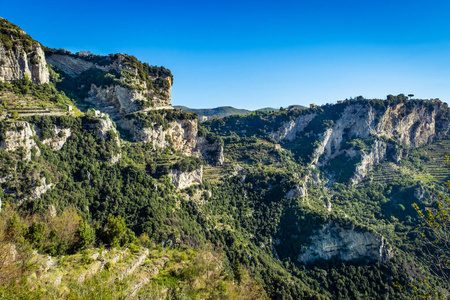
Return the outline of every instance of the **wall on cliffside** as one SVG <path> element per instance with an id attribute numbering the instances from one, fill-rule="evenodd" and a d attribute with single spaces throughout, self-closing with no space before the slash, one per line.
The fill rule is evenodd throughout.
<path id="1" fill-rule="evenodd" d="M 21 29 L 4 19 L 0 18 L 0 33 L 1 37 L 0 42 L 0 81 L 7 82 L 12 82 L 22 80 L 25 75 L 36 84 L 49 83 L 49 73 L 44 53 L 41 44 L 34 40 Z"/>

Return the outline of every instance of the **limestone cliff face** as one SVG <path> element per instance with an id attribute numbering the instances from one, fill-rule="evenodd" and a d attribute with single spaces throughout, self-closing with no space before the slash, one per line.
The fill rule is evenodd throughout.
<path id="1" fill-rule="evenodd" d="M 201 185 L 202 183 L 203 166 L 200 166 L 200 168 L 191 172 L 184 172 L 177 170 L 171 170 L 169 174 L 169 178 L 170 177 L 172 182 L 176 188 L 180 190 L 183 189 L 187 188 L 193 185 Z"/>
<path id="2" fill-rule="evenodd" d="M 357 184 L 363 180 L 368 171 L 372 169 L 373 165 L 382 162 L 386 157 L 387 150 L 387 146 L 386 142 L 379 140 L 375 140 L 374 144 L 369 152 L 362 155 L 362 159 L 359 165 L 357 165 L 355 172 L 351 180 L 353 184 Z"/>
<path id="3" fill-rule="evenodd" d="M 316 117 L 316 113 L 309 113 L 311 114 L 302 115 L 298 117 L 294 120 L 292 120 L 284 124 L 278 131 L 269 133 L 269 135 L 273 138 L 278 142 L 279 142 L 285 139 L 290 140 L 294 139 L 297 133 L 303 132 L 307 125 Z"/>
<path id="4" fill-rule="evenodd" d="M 49 183 L 47 184 L 45 177 L 44 177 L 40 179 L 40 183 L 35 182 L 35 184 L 31 189 L 27 195 L 20 198 L 19 197 L 18 203 L 20 204 L 24 202 L 25 201 L 37 199 L 39 198 L 53 187 L 54 185 L 53 183 Z"/>
<path id="5" fill-rule="evenodd" d="M 307 263 L 312 262 L 320 258 L 328 260 L 334 258 L 346 261 L 365 259 L 375 261 L 382 263 L 393 257 L 393 252 L 383 237 L 377 236 L 373 233 L 369 232 L 359 232 L 352 226 L 349 228 L 344 228 L 332 222 L 325 225 L 322 229 L 318 230 L 311 237 L 311 243 L 298 257 L 298 262 Z"/>
<path id="6" fill-rule="evenodd" d="M 98 138 L 101 138 L 106 140 L 110 138 L 113 138 L 115 142 L 119 147 L 120 145 L 120 141 L 119 134 L 117 131 L 115 124 L 107 114 L 101 113 L 99 111 L 95 111 L 95 116 L 94 114 L 93 119 L 95 122 L 89 127 L 96 130 L 96 134 Z"/>
<path id="7" fill-rule="evenodd" d="M 49 73 L 44 53 L 40 44 L 32 39 L 22 30 L 14 25 L 3 19 L 0 19 L 0 33 L 3 37 L 0 41 L 0 81 L 7 82 L 13 82 L 23 79 L 26 73 L 28 75 L 29 79 L 38 84 L 49 83 Z"/>
<path id="8" fill-rule="evenodd" d="M 42 143 L 48 145 L 54 150 L 59 150 L 63 147 L 67 140 L 71 135 L 71 133 L 72 133 L 70 128 L 63 128 L 59 126 L 55 125 L 54 124 L 52 129 L 54 136 L 55 137 L 44 139 L 41 138 L 41 129 L 36 126 L 34 126 L 34 130 L 41 140 Z"/>
<path id="9" fill-rule="evenodd" d="M 223 152 L 223 148 L 217 140 L 210 142 L 204 137 L 198 135 L 198 123 L 197 119 L 178 119 L 168 122 L 165 128 L 155 121 L 147 127 L 143 127 L 136 122 L 132 117 L 131 119 L 123 119 L 122 126 L 130 131 L 133 135 L 136 142 L 153 143 L 154 149 L 158 148 L 163 149 L 172 148 L 176 151 L 178 151 L 184 155 L 198 157 L 216 162 L 222 164 L 224 160 Z"/>
<path id="10" fill-rule="evenodd" d="M 0 147 L 8 151 L 15 151 L 23 148 L 25 152 L 24 160 L 31 160 L 31 151 L 34 147 L 37 151 L 38 155 L 40 152 L 33 138 L 34 134 L 32 128 L 28 122 L 20 121 L 16 121 L 8 124 L 8 129 L 1 133 Z"/>
<path id="11" fill-rule="evenodd" d="M 101 111 L 109 114 L 112 116 L 120 115 L 124 115 L 128 113 L 140 110 L 140 108 L 137 103 L 138 100 L 144 100 L 145 98 L 143 94 L 136 90 L 129 89 L 118 85 L 115 85 L 103 87 L 98 87 L 93 83 L 89 92 L 89 96 L 86 100 L 96 105 L 97 108 Z"/>
<path id="12" fill-rule="evenodd" d="M 413 104 L 406 101 L 387 105 L 385 109 L 373 107 L 369 102 L 365 103 L 357 102 L 346 105 L 339 117 L 334 122 L 332 126 L 324 129 L 324 131 L 316 136 L 319 143 L 314 152 L 311 164 L 315 167 L 320 167 L 327 164 L 333 158 L 344 153 L 350 157 L 360 156 L 361 160 L 352 181 L 356 183 L 360 182 L 371 168 L 373 164 L 383 161 L 386 157 L 387 147 L 394 146 L 394 142 L 411 147 L 416 147 L 430 142 L 438 136 L 448 133 L 450 124 L 445 118 L 449 116 L 448 110 L 443 103 L 433 103 L 425 101 Z M 317 116 L 314 112 L 299 117 L 295 120 L 282 125 L 279 130 L 270 134 L 278 141 L 291 140 L 298 134 L 310 135 L 310 132 L 305 132 L 305 128 Z M 365 139 L 377 137 L 368 152 L 364 152 L 351 148 L 343 149 L 344 143 L 355 138 Z M 392 159 L 398 161 L 402 155 L 395 150 Z M 391 145 L 383 141 L 391 140 Z"/>
<path id="13" fill-rule="evenodd" d="M 94 104 L 96 109 L 110 114 L 114 121 L 119 122 L 124 115 L 131 112 L 142 111 L 163 107 L 170 108 L 172 80 L 173 80 L 170 71 L 162 67 L 151 67 L 138 61 L 137 59 L 131 56 L 119 54 L 107 56 L 99 56 L 75 54 L 51 51 L 49 50 L 46 54 L 47 61 L 51 65 L 62 71 L 70 77 L 78 77 L 82 76 L 84 72 L 95 70 L 101 71 L 109 74 L 109 79 L 114 78 L 114 80 L 110 80 L 106 84 L 102 81 L 85 82 L 79 89 L 84 89 L 86 84 L 90 87 L 86 100 Z"/>
<path id="14" fill-rule="evenodd" d="M 194 155 L 198 152 L 197 147 L 198 137 L 197 120 L 176 120 L 169 123 L 166 129 L 156 123 L 152 123 L 153 127 L 139 128 L 133 123 L 128 122 L 127 127 L 134 135 L 134 140 L 141 142 L 152 142 L 154 149 L 159 148 L 165 149 L 172 146 L 177 151 L 189 156 Z"/>

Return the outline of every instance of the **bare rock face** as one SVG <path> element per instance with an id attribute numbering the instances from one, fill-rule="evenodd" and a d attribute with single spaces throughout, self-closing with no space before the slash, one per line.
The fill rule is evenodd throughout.
<path id="1" fill-rule="evenodd" d="M 368 171 L 372 169 L 373 165 L 386 159 L 389 147 L 395 147 L 394 142 L 410 147 L 416 147 L 432 142 L 437 136 L 445 134 L 449 131 L 449 123 L 440 117 L 448 113 L 444 103 L 434 102 L 411 103 L 405 102 L 392 103 L 383 108 L 359 102 L 346 105 L 339 117 L 327 128 L 317 136 L 319 143 L 313 154 L 311 165 L 317 168 L 325 165 L 338 155 L 345 154 L 350 157 L 359 156 L 361 160 L 356 169 L 352 181 L 355 185 L 363 180 Z M 316 113 L 304 114 L 285 124 L 277 131 L 269 134 L 277 141 L 292 140 L 297 134 L 311 135 L 304 130 L 312 120 L 317 117 Z M 352 148 L 343 149 L 344 142 L 355 138 L 366 139 L 372 137 L 377 137 L 369 151 L 362 151 Z M 395 148 L 391 158 L 397 162 L 402 158 L 402 151 Z M 390 145 L 386 141 L 391 140 Z"/>
<path id="2" fill-rule="evenodd" d="M 72 133 L 70 128 L 63 128 L 59 126 L 55 125 L 54 124 L 52 130 L 54 134 L 54 138 L 49 138 L 42 140 L 42 143 L 48 145 L 54 150 L 59 150 L 63 147 L 67 140 L 71 135 L 71 133 Z M 34 126 L 34 129 L 38 136 L 40 136 L 40 129 L 36 126 Z"/>
<path id="3" fill-rule="evenodd" d="M 158 148 L 163 149 L 172 148 L 176 151 L 180 152 L 184 155 L 198 157 L 223 164 L 224 159 L 223 152 L 223 148 L 217 140 L 210 142 L 204 136 L 198 137 L 198 123 L 197 119 L 178 119 L 168 122 L 165 128 L 161 125 L 155 122 L 146 127 L 142 127 L 141 125 L 137 125 L 134 119 L 123 119 L 122 126 L 130 131 L 133 135 L 136 142 L 153 143 L 154 149 Z M 165 117 L 162 112 L 162 117 Z"/>
<path id="4" fill-rule="evenodd" d="M 169 177 L 170 177 L 172 182 L 177 189 L 179 190 L 187 188 L 193 185 L 198 185 L 202 184 L 202 182 L 203 166 L 200 166 L 200 168 L 191 172 L 184 172 L 177 170 L 173 170 L 169 173 Z"/>
<path id="5" fill-rule="evenodd" d="M 0 42 L 0 81 L 7 82 L 12 82 L 22 80 L 26 74 L 30 80 L 37 84 L 49 83 L 49 73 L 44 53 L 40 44 L 32 39 L 22 30 L 14 25 L 3 19 L 0 19 L 1 34 L 3 38 Z"/>
<path id="6" fill-rule="evenodd" d="M 120 141 L 119 134 L 117 131 L 116 126 L 115 124 L 107 114 L 102 113 L 99 111 L 95 111 L 93 118 L 94 123 L 89 126 L 93 129 L 96 130 L 96 134 L 98 138 L 103 138 L 101 139 L 108 140 L 109 138 L 113 138 L 118 147 L 119 145 L 120 147 Z"/>
<path id="7" fill-rule="evenodd" d="M 379 140 L 375 140 L 375 141 L 369 153 L 363 153 L 361 162 L 356 168 L 356 170 L 351 180 L 353 184 L 357 184 L 363 180 L 368 171 L 370 171 L 373 167 L 373 165 L 382 162 L 386 158 L 387 146 L 386 142 Z"/>
<path id="8" fill-rule="evenodd" d="M 196 148 L 198 140 L 197 120 L 176 120 L 169 123 L 166 129 L 156 123 L 152 124 L 154 126 L 140 129 L 135 127 L 133 124 L 129 124 L 128 128 L 133 132 L 136 141 L 145 142 L 152 142 L 154 149 L 159 148 L 167 148 L 171 146 L 177 151 L 181 151 L 184 155 L 193 156 L 191 155 L 198 156 L 198 152 Z"/>
<path id="9" fill-rule="evenodd" d="M 140 108 L 137 104 L 137 100 L 146 100 L 145 96 L 139 91 L 130 89 L 117 85 L 108 86 L 104 87 L 98 87 L 93 83 L 89 92 L 89 96 L 86 100 L 96 105 L 97 108 L 102 111 L 110 114 L 113 116 L 118 115 L 116 114 L 122 115 L 139 110 Z"/>
<path id="10" fill-rule="evenodd" d="M 278 142 L 279 142 L 285 139 L 290 140 L 294 139 L 297 133 L 303 132 L 307 125 L 316 117 L 316 113 L 311 113 L 306 115 L 302 115 L 298 117 L 294 120 L 292 120 L 284 124 L 279 130 L 268 134 L 273 138 Z"/>
<path id="11" fill-rule="evenodd" d="M 169 70 L 162 67 L 151 67 L 138 61 L 137 59 L 131 56 L 120 54 L 105 56 L 86 55 L 47 51 L 46 56 L 48 63 L 72 77 L 77 77 L 90 70 L 95 70 L 107 73 L 114 74 L 108 84 L 104 84 L 102 81 L 98 82 L 94 80 L 88 84 L 90 89 L 86 100 L 95 105 L 96 109 L 111 115 L 112 119 L 120 124 L 120 122 L 124 115 L 131 112 L 143 111 L 161 108 L 172 108 L 170 104 L 171 98 L 172 76 Z"/>
<path id="12" fill-rule="evenodd" d="M 303 184 L 296 187 L 297 188 L 292 189 L 285 194 L 284 198 L 286 199 L 295 198 L 299 197 L 303 199 L 303 201 L 307 201 L 308 197 L 308 193 L 306 184 L 304 181 Z"/>
<path id="13" fill-rule="evenodd" d="M 20 121 L 15 121 L 10 123 L 9 122 L 9 127 L 5 132 L 1 132 L 1 136 L 0 147 L 8 151 L 15 151 L 23 148 L 25 152 L 25 160 L 31 160 L 31 149 L 36 148 L 38 156 L 40 152 L 33 138 L 34 134 L 32 128 L 28 122 Z"/>
<path id="14" fill-rule="evenodd" d="M 298 261 L 304 263 L 309 263 L 321 258 L 328 260 L 335 258 L 345 261 L 358 260 L 363 259 L 375 261 L 382 263 L 387 261 L 393 257 L 393 253 L 386 241 L 382 236 L 377 236 L 373 233 L 369 232 L 363 232 L 355 230 L 354 226 L 347 228 L 340 227 L 338 224 L 332 222 L 327 224 L 324 228 L 317 230 L 311 238 L 311 243 L 298 257 Z"/>
<path id="15" fill-rule="evenodd" d="M 37 199 L 39 198 L 54 186 L 54 184 L 52 183 L 48 183 L 47 185 L 45 177 L 44 177 L 40 179 L 40 184 L 33 187 L 28 195 L 18 200 L 19 204 L 20 204 L 25 201 L 30 200 Z"/>

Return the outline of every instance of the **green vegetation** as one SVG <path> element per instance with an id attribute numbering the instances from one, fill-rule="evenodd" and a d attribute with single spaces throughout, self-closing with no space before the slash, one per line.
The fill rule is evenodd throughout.
<path id="1" fill-rule="evenodd" d="M 165 109 L 163 110 L 153 110 L 145 112 L 141 112 L 126 114 L 125 118 L 129 120 L 133 120 L 134 126 L 139 129 L 144 128 L 152 128 L 152 129 L 160 127 L 164 130 L 168 129 L 170 123 L 176 120 L 197 120 L 198 116 L 193 113 L 186 113 L 180 110 Z"/>
<path id="2" fill-rule="evenodd" d="M 32 137 L 33 149 L 0 150 L 0 177 L 2 208 L 0 215 L 0 298 L 49 298 L 149 298 L 164 295 L 173 299 L 353 299 L 379 298 L 402 299 L 426 293 L 430 284 L 442 298 L 448 295 L 448 282 L 442 282 L 428 250 L 442 227 L 436 226 L 437 221 L 447 220 L 447 206 L 440 206 L 436 194 L 446 196 L 448 191 L 435 180 L 446 178 L 449 173 L 436 166 L 442 162 L 439 158 L 449 145 L 447 139 L 414 150 L 386 137 L 358 136 L 349 129 L 343 131 L 339 147 L 341 152 L 329 159 L 316 153 L 328 129 L 335 128 L 344 112 L 356 114 L 356 106 L 373 108 L 375 122 L 386 111 L 402 104 L 398 117 L 403 118 L 417 106 L 431 112 L 444 104 L 406 99 L 405 95 L 389 96 L 387 100 L 358 98 L 320 107 L 281 109 L 277 112 L 261 111 L 212 119 L 198 127 L 198 136 L 212 144 L 223 145 L 226 163 L 222 165 L 183 155 L 171 146 L 167 149 L 155 149 L 153 143 L 117 142 L 116 131 L 98 134 L 99 119 L 91 109 L 85 115 L 68 113 L 66 106 L 87 98 L 92 83 L 100 87 L 117 85 L 142 91 L 147 90 L 158 97 L 135 102 L 139 109 L 152 107 L 154 99 L 167 97 L 173 78 L 169 70 L 141 63 L 133 56 L 118 54 L 100 57 L 84 51 L 73 55 L 65 50 L 46 49 L 47 55 L 64 54 L 105 67 L 118 60 L 129 70 L 116 71 L 91 68 L 74 78 L 58 70 L 51 70 L 51 83 L 37 86 L 26 77 L 13 84 L 0 84 L 0 109 L 5 118 L 0 124 L 2 132 L 11 129 L 21 132 L 28 121 L 37 135 Z M 362 257 L 358 260 L 343 262 L 336 257 L 329 260 L 319 259 L 307 265 L 299 261 L 299 255 L 313 245 L 312 236 L 330 224 L 337 224 L 345 230 L 385 237 L 394 253 L 394 259 L 379 264 L 377 257 Z M 150 111 L 127 114 L 126 119 L 138 129 L 166 130 L 172 121 L 197 120 L 197 115 L 179 110 Z M 367 154 L 379 138 L 387 143 L 386 161 L 378 165 L 358 186 L 348 185 L 363 154 Z M 205 170 L 203 182 L 180 191 L 175 189 L 169 176 L 171 169 L 189 173 L 203 165 Z M 44 140 L 57 137 L 53 126 L 71 130 L 61 150 L 53 150 Z M 288 139 L 280 139 L 282 126 L 305 117 L 311 120 Z M 7 23 L 1 22 L 4 44 L 18 40 L 26 46 L 27 37 L 16 37 Z M 448 112 L 436 115 L 436 128 L 440 130 L 449 123 Z M 45 182 L 51 188 L 42 195 L 36 195 Z M 45 115 L 42 110 L 50 108 L 58 115 Z M 324 164 L 317 168 L 310 163 L 317 160 Z M 434 254 L 444 255 L 444 266 L 449 258 L 435 249 Z M 399 163 L 394 158 L 394 154 L 405 157 Z M 223 113 L 237 112 L 226 107 Z M 424 232 L 422 224 L 424 220 L 428 227 Z M 419 124 L 415 124 L 410 131 L 416 131 Z"/>
<path id="3" fill-rule="evenodd" d="M 6 20 L 7 19 L 0 19 L 0 33 L 1 41 L 7 50 L 17 51 L 17 49 L 20 49 L 27 53 L 31 53 L 32 60 L 34 56 L 37 55 L 35 51 L 33 51 L 33 47 L 42 47 L 38 42 L 34 40 L 22 30 L 22 29 Z"/>
<path id="4" fill-rule="evenodd" d="M 174 106 L 174 108 L 180 109 L 184 111 L 185 112 L 191 112 L 195 113 L 200 116 L 213 117 L 222 117 L 232 115 L 245 115 L 251 113 L 251 111 L 244 109 L 238 109 L 228 106 L 220 107 L 209 109 L 194 109 L 183 106 Z"/>

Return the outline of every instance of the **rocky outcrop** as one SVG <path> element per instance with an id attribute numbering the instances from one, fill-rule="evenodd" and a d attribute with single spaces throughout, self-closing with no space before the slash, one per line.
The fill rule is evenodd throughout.
<path id="1" fill-rule="evenodd" d="M 115 142 L 117 146 L 121 146 L 120 141 L 119 134 L 116 128 L 115 124 L 108 115 L 97 110 L 98 111 L 94 111 L 94 115 L 92 117 L 90 128 L 95 130 L 97 137 L 102 139 L 107 140 L 112 138 Z"/>
<path id="2" fill-rule="evenodd" d="M 63 147 L 67 140 L 71 135 L 71 133 L 72 133 L 70 128 L 63 128 L 59 126 L 55 125 L 53 125 L 52 132 L 53 130 L 54 137 L 49 138 L 42 140 L 42 143 L 48 145 L 54 150 L 59 150 Z M 41 130 L 37 126 L 33 126 L 35 131 L 40 138 L 41 135 Z"/>
<path id="3" fill-rule="evenodd" d="M 148 124 L 144 127 L 136 123 L 134 118 L 123 120 L 122 126 L 130 131 L 133 135 L 136 142 L 153 143 L 153 149 L 159 148 L 162 149 L 172 148 L 184 155 L 199 157 L 213 162 L 217 162 L 222 165 L 224 160 L 223 151 L 223 147 L 218 140 L 210 141 L 202 136 L 198 137 L 198 124 L 197 119 L 177 119 L 169 122 L 163 126 L 157 122 L 152 122 L 152 124 Z M 162 118 L 165 118 L 164 112 L 161 113 Z"/>
<path id="4" fill-rule="evenodd" d="M 40 153 L 39 149 L 36 144 L 33 138 L 34 134 L 32 128 L 28 122 L 20 121 L 16 121 L 8 123 L 8 127 L 5 131 L 0 133 L 1 135 L 0 147 L 8 151 L 15 151 L 23 148 L 25 155 L 23 159 L 27 160 L 31 160 L 31 153 L 33 148 L 37 150 L 36 154 L 39 155 Z"/>
<path id="5" fill-rule="evenodd" d="M 346 261 L 365 259 L 382 263 L 387 261 L 393 257 L 393 253 L 385 238 L 378 236 L 371 232 L 356 230 L 354 226 L 342 227 L 332 222 L 325 225 L 322 229 L 318 230 L 311 236 L 310 244 L 298 257 L 298 262 L 307 263 L 313 262 L 318 259 L 338 259 Z"/>
<path id="6" fill-rule="evenodd" d="M 307 187 L 305 182 L 303 182 L 303 183 L 295 188 L 290 190 L 286 193 L 284 197 L 285 199 L 296 198 L 300 197 L 303 201 L 308 200 L 308 194 Z"/>
<path id="7" fill-rule="evenodd" d="M 290 121 L 282 125 L 278 131 L 269 133 L 269 135 L 273 138 L 278 142 L 279 142 L 285 139 L 288 140 L 293 140 L 297 133 L 303 132 L 307 125 L 316 117 L 316 113 L 309 113 L 311 114 L 301 115 L 294 120 L 290 120 Z"/>
<path id="8" fill-rule="evenodd" d="M 196 170 L 189 172 L 184 172 L 177 170 L 171 170 L 168 176 L 172 179 L 171 180 L 175 187 L 179 190 L 187 188 L 193 185 L 201 185 L 202 183 L 203 166 L 200 166 L 200 168 Z"/>
<path id="9" fill-rule="evenodd" d="M 424 101 L 410 102 L 406 100 L 395 103 L 355 102 L 349 102 L 342 104 L 342 112 L 336 116 L 336 112 L 340 107 L 327 106 L 324 112 L 314 112 L 299 116 L 294 120 L 282 125 L 280 129 L 269 134 L 273 138 L 278 141 L 289 141 L 302 134 L 310 138 L 312 133 L 318 142 L 312 157 L 311 166 L 318 168 L 325 166 L 334 158 L 343 154 L 350 158 L 360 157 L 360 162 L 355 169 L 355 173 L 351 181 L 355 184 L 359 183 L 372 168 L 373 164 L 379 163 L 388 157 L 398 163 L 403 155 L 403 150 L 395 145 L 401 144 L 407 147 L 416 147 L 429 143 L 438 136 L 446 134 L 450 128 L 448 108 L 443 103 Z M 324 128 L 321 133 L 305 132 L 305 129 L 311 121 L 318 117 L 320 113 L 326 113 L 322 118 L 334 118 L 328 121 L 329 126 Z M 371 148 L 361 149 L 344 147 L 345 143 L 356 138 L 363 140 L 376 137 Z M 334 112 L 326 116 L 327 110 Z"/>
<path id="10" fill-rule="evenodd" d="M 374 164 L 380 163 L 386 158 L 387 146 L 386 142 L 379 140 L 375 140 L 375 141 L 369 153 L 364 153 L 362 156 L 362 160 L 356 168 L 356 170 L 351 180 L 353 184 L 357 184 L 363 180 L 366 175 L 368 171 L 372 170 Z"/>
<path id="11" fill-rule="evenodd" d="M 140 128 L 133 123 L 133 118 L 126 123 L 126 128 L 130 130 L 133 133 L 135 141 L 144 142 L 152 142 L 154 149 L 159 148 L 165 149 L 172 146 L 176 151 L 180 151 L 182 154 L 190 156 L 198 156 L 197 150 L 198 136 L 197 120 L 176 120 L 168 123 L 168 126 L 165 128 L 154 121 L 151 127 Z"/>
<path id="12" fill-rule="evenodd" d="M 0 26 L 2 38 L 0 41 L 0 81 L 7 82 L 12 82 L 22 80 L 26 74 L 30 80 L 37 84 L 49 83 L 49 73 L 42 46 L 36 41 L 35 41 L 22 30 L 14 25 L 3 19 L 0 19 Z"/>
<path id="13" fill-rule="evenodd" d="M 47 62 L 59 70 L 72 77 L 77 77 L 83 75 L 83 73 L 94 69 L 107 73 L 108 83 L 106 83 L 102 80 L 98 81 L 94 79 L 87 83 L 90 89 L 86 100 L 94 104 L 97 109 L 110 114 L 114 121 L 119 122 L 126 113 L 156 109 L 161 107 L 170 108 L 172 79 L 170 71 L 162 67 L 151 67 L 140 62 L 134 57 L 122 54 L 112 54 L 108 56 L 83 55 L 49 50 L 46 52 Z M 85 82 L 82 86 L 78 86 L 79 89 L 84 88 Z"/>
<path id="14" fill-rule="evenodd" d="M 40 179 L 40 184 L 33 187 L 30 191 L 28 195 L 21 198 L 18 201 L 19 204 L 23 203 L 24 201 L 36 199 L 40 198 L 41 196 L 51 189 L 54 185 L 53 183 L 48 183 L 47 185 L 45 177 L 44 177 Z"/>
<path id="15" fill-rule="evenodd" d="M 218 140 L 216 140 L 212 143 L 211 143 L 204 137 L 198 137 L 196 148 L 196 149 L 200 154 L 199 158 L 200 157 L 211 162 L 217 163 L 221 165 L 225 162 L 224 161 L 223 146 L 221 145 L 220 144 Z"/>
<path id="16" fill-rule="evenodd" d="M 119 115 L 118 121 L 120 117 L 128 113 L 133 112 L 140 110 L 140 106 L 138 106 L 138 100 L 146 100 L 146 97 L 139 91 L 131 89 L 126 88 L 119 85 L 115 85 L 102 87 L 98 87 L 93 83 L 89 92 L 89 97 L 85 100 L 94 104 L 95 104 L 98 110 L 108 113 L 114 116 Z"/>

